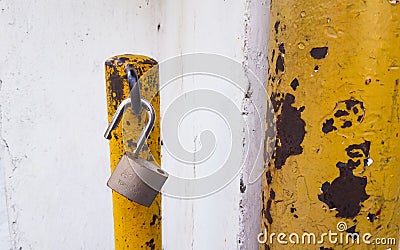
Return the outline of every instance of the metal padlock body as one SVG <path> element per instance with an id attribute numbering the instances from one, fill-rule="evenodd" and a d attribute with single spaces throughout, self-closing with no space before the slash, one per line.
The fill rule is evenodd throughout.
<path id="1" fill-rule="evenodd" d="M 148 101 L 144 99 L 140 99 L 141 106 L 146 109 L 148 117 L 148 121 L 145 127 L 142 131 L 136 144 L 137 146 L 136 150 L 132 153 L 125 153 L 120 160 L 107 183 L 110 188 L 132 201 L 148 207 L 151 205 L 168 177 L 167 173 L 148 161 L 138 158 L 139 152 L 140 152 L 154 125 L 155 119 L 155 114 L 154 109 Z M 122 117 L 123 111 L 132 104 L 130 98 L 126 98 L 119 106 L 104 136 L 109 140 L 111 137 L 111 131 L 115 129 Z"/>
<path id="2" fill-rule="evenodd" d="M 149 207 L 161 189 L 168 177 L 167 173 L 148 161 L 140 158 L 135 158 L 133 154 L 129 153 L 125 153 L 122 157 L 107 183 L 107 185 L 115 191 L 124 196 L 130 200 L 145 206 Z"/>

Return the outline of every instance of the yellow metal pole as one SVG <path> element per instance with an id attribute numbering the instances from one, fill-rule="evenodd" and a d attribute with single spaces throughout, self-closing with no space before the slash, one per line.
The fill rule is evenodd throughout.
<path id="1" fill-rule="evenodd" d="M 259 249 L 398 249 L 400 221 L 400 126 L 399 103 L 400 54 L 400 1 L 384 0 L 370 1 L 348 0 L 331 1 L 309 0 L 293 1 L 289 0 L 273 1 L 271 5 L 271 22 L 269 48 L 269 73 L 268 88 L 277 117 L 277 144 L 274 156 L 263 177 L 263 197 L 261 232 L 266 228 L 268 238 Z M 317 237 L 316 242 L 302 243 L 303 232 L 314 233 Z M 347 233 L 356 233 L 361 244 L 347 244 Z M 326 236 L 322 242 L 320 236 L 330 231 L 337 234 L 337 243 Z M 278 233 L 285 233 L 286 237 L 278 243 Z M 296 235 L 289 237 L 292 232 L 301 236 L 296 245 Z M 344 235 L 341 242 L 340 231 Z M 369 238 L 364 243 L 363 236 Z"/>
<path id="2" fill-rule="evenodd" d="M 149 57 L 136 55 L 118 55 L 107 60 L 105 64 L 107 95 L 107 100 L 108 120 L 110 121 L 121 101 L 129 97 L 129 87 L 125 70 L 128 65 L 135 69 L 141 81 L 141 93 L 142 97 L 150 101 L 156 112 L 156 122 L 154 128 L 147 141 L 149 148 L 144 147 L 140 154 L 140 157 L 160 164 L 160 99 L 158 93 L 159 88 L 158 75 L 158 70 L 152 70 L 152 74 L 148 75 L 142 75 L 152 67 L 158 67 L 156 61 Z M 149 208 L 133 203 L 117 193 L 113 191 L 114 229 L 116 250 L 130 249 L 162 249 L 161 244 L 161 199 L 160 194 Z M 145 116 L 145 112 L 139 117 L 131 114 L 131 112 L 125 112 L 124 117 L 121 121 L 117 129 L 112 133 L 112 137 L 110 141 L 110 148 L 111 170 L 113 171 L 125 151 L 135 146 L 135 142 L 146 122 Z M 125 141 L 123 140 L 123 129 Z"/>

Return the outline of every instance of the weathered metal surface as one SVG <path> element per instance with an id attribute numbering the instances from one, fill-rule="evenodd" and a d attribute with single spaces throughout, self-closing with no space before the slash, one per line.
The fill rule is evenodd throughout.
<path id="1" fill-rule="evenodd" d="M 140 153 L 140 157 L 159 165 L 160 161 L 160 101 L 158 93 L 159 88 L 158 75 L 158 71 L 153 69 L 151 74 L 143 74 L 153 67 L 157 67 L 157 62 L 149 57 L 134 55 L 118 55 L 107 60 L 105 64 L 107 92 L 107 103 L 108 117 L 110 121 L 118 106 L 125 98 L 129 97 L 129 86 L 125 70 L 128 65 L 134 67 L 140 79 L 142 97 L 150 101 L 156 112 L 156 120 L 155 125 L 147 141 L 148 147 L 145 145 Z M 149 208 L 133 203 L 117 193 L 113 192 L 114 225 L 115 229 L 115 249 L 119 250 L 126 249 L 162 249 L 161 244 L 161 199 L 160 194 Z M 112 137 L 110 141 L 110 148 L 111 170 L 115 168 L 125 151 L 131 151 L 136 147 L 135 142 L 146 123 L 145 112 L 138 116 L 132 114 L 128 109 L 121 121 L 121 124 L 112 133 Z"/>
<path id="2" fill-rule="evenodd" d="M 399 238 L 400 214 L 400 169 L 399 142 L 400 124 L 398 92 L 400 75 L 400 7 L 396 1 L 289 1 L 271 1 L 271 28 L 269 46 L 269 72 L 268 88 L 277 116 L 277 144 L 274 157 L 263 178 L 263 197 L 261 232 L 266 228 L 269 235 L 285 233 L 287 244 L 280 244 L 277 239 L 260 244 L 261 249 L 397 249 Z M 319 237 L 330 230 L 338 234 L 337 225 L 340 221 L 346 223 L 348 232 L 357 233 L 360 239 L 366 233 L 372 234 L 371 243 L 346 244 L 346 239 L 333 243 L 327 238 L 321 242 Z M 313 244 L 291 243 L 288 237 L 292 232 L 301 236 L 305 232 L 317 234 L 317 241 Z M 378 245 L 377 238 L 395 239 L 396 244 Z"/>

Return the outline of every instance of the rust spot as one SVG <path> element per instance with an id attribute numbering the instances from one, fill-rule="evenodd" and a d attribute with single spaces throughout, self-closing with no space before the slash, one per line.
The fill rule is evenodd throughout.
<path id="1" fill-rule="evenodd" d="M 154 250 L 155 248 L 154 238 L 151 239 L 147 242 L 144 243 L 149 247 L 150 247 L 151 250 Z"/>
<path id="2" fill-rule="evenodd" d="M 295 101 L 295 97 L 291 94 L 286 94 L 283 100 L 281 114 L 277 118 L 277 136 L 279 143 L 277 143 L 275 154 L 275 168 L 280 169 L 285 163 L 288 157 L 292 155 L 297 155 L 302 153 L 303 149 L 301 146 L 306 132 L 305 129 L 305 122 L 301 118 L 301 113 L 304 109 L 304 106 L 298 109 L 292 106 Z"/>
<path id="3" fill-rule="evenodd" d="M 270 100 L 274 110 L 276 112 L 278 111 L 282 103 L 282 99 L 278 98 L 280 97 L 280 94 L 278 93 L 273 92 L 271 95 Z"/>
<path id="4" fill-rule="evenodd" d="M 275 55 L 275 49 L 272 50 L 271 63 L 274 61 Z"/>
<path id="5" fill-rule="evenodd" d="M 274 28 L 277 35 L 279 29 L 280 21 L 276 21 L 274 25 Z"/>
<path id="6" fill-rule="evenodd" d="M 343 129 L 348 128 L 363 121 L 365 114 L 365 110 L 364 103 L 353 98 L 353 97 L 347 100 L 337 102 L 334 115 L 327 119 L 324 123 L 322 127 L 322 131 L 326 134 L 335 130 L 337 130 L 342 127 Z M 336 124 L 336 126 L 333 125 Z"/>
<path id="7" fill-rule="evenodd" d="M 152 222 L 151 220 L 150 225 L 151 226 L 155 225 L 156 221 L 158 218 L 158 217 L 155 213 L 152 218 Z"/>
<path id="8" fill-rule="evenodd" d="M 310 52 L 310 55 L 315 59 L 322 59 L 326 57 L 328 53 L 328 47 L 315 47 L 317 48 L 313 48 Z"/>
<path id="9" fill-rule="evenodd" d="M 353 144 L 349 146 L 345 149 L 348 156 L 352 158 L 365 157 L 369 157 L 370 148 L 371 142 L 369 141 L 365 141 L 364 143 L 358 144 Z M 362 151 L 362 155 L 361 153 Z"/>
<path id="10" fill-rule="evenodd" d="M 276 63 L 276 67 L 275 72 L 277 75 L 279 71 L 284 72 L 284 60 L 282 56 L 283 55 L 278 55 Z"/>
<path id="11" fill-rule="evenodd" d="M 353 235 L 348 235 L 348 237 L 354 240 L 356 240 L 358 238 L 359 234 L 360 233 L 355 231 L 356 229 L 356 225 L 355 225 L 351 227 L 346 230 L 347 233 L 351 233 Z"/>
<path id="12" fill-rule="evenodd" d="M 108 60 L 105 61 L 105 66 L 113 66 L 113 60 L 110 59 Z"/>
<path id="13" fill-rule="evenodd" d="M 376 214 L 374 214 L 368 213 L 367 218 L 370 222 L 374 222 L 377 218 Z"/>
<path id="14" fill-rule="evenodd" d="M 296 77 L 295 80 L 294 78 L 290 84 L 291 87 L 295 92 L 296 90 L 299 85 L 298 79 Z"/>
<path id="15" fill-rule="evenodd" d="M 285 54 L 285 52 L 284 43 L 282 43 L 284 42 L 280 43 L 278 47 L 280 52 L 283 54 Z"/>
<path id="16" fill-rule="evenodd" d="M 350 113 L 344 110 L 337 110 L 334 115 L 334 116 L 338 118 L 344 116 L 348 116 L 349 114 Z"/>
<path id="17" fill-rule="evenodd" d="M 111 93 L 115 93 L 115 99 L 113 96 L 113 100 L 115 100 L 114 105 L 113 104 L 115 111 L 118 107 L 120 102 L 121 102 L 124 95 L 124 94 L 123 90 L 124 86 L 123 80 L 118 73 L 117 69 L 114 68 L 114 69 L 110 75 L 110 81 Z"/>
<path id="18" fill-rule="evenodd" d="M 275 198 L 275 193 L 273 189 L 271 187 L 270 194 L 270 199 L 274 200 Z"/>
<path id="19" fill-rule="evenodd" d="M 352 126 L 352 122 L 350 121 L 345 121 L 343 125 L 342 124 L 341 128 L 347 128 Z"/>
<path id="20" fill-rule="evenodd" d="M 268 184 L 271 184 L 272 182 L 272 176 L 270 171 L 269 169 L 266 173 L 266 179 Z"/>
<path id="21" fill-rule="evenodd" d="M 351 110 L 352 108 L 358 104 L 359 104 L 362 109 L 364 109 L 364 107 L 363 102 L 353 99 L 348 99 L 350 100 L 346 100 L 345 102 L 347 110 Z"/>
<path id="22" fill-rule="evenodd" d="M 361 207 L 360 203 L 368 199 L 370 195 L 367 195 L 365 190 L 367 182 L 367 178 L 354 176 L 353 171 L 356 167 L 360 165 L 360 160 L 354 162 L 351 158 L 347 163 L 339 162 L 335 165 L 339 168 L 340 172 L 340 176 L 333 181 L 332 183 L 326 182 L 323 184 L 321 189 L 323 193 L 318 196 L 319 200 L 327 204 L 330 209 L 336 208 L 338 212 L 335 217 L 348 218 L 354 218 L 360 211 Z"/>
<path id="23" fill-rule="evenodd" d="M 272 201 L 270 198 L 267 202 L 267 206 L 264 213 L 264 217 L 266 218 L 269 224 L 272 224 L 273 222 L 273 220 L 270 212 Z"/>
<path id="24" fill-rule="evenodd" d="M 322 131 L 326 134 L 335 130 L 337 130 L 337 128 L 333 125 L 334 123 L 334 119 L 332 118 L 328 119 L 323 124 Z"/>
<path id="25" fill-rule="evenodd" d="M 131 60 L 127 57 L 118 57 L 117 59 L 117 63 L 120 63 L 121 65 L 127 61 Z M 129 65 L 133 67 L 132 63 L 131 65 L 130 63 Z"/>

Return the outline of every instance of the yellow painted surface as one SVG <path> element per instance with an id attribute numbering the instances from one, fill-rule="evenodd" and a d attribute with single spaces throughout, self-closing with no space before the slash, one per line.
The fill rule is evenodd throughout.
<path id="1" fill-rule="evenodd" d="M 130 55 L 118 55 L 107 60 L 105 64 L 107 93 L 107 101 L 108 119 L 110 121 L 121 101 L 129 97 L 129 87 L 126 76 L 125 67 L 130 63 L 136 70 L 141 82 L 141 91 L 142 97 L 150 101 L 156 112 L 156 120 L 154 128 L 147 141 L 148 148 L 145 146 L 141 152 L 139 157 L 152 161 L 159 165 L 160 161 L 160 99 L 158 93 L 159 88 L 158 75 L 158 70 L 152 70 L 152 74 L 142 75 L 147 71 L 154 66 L 158 67 L 156 61 L 146 56 Z M 133 203 L 117 193 L 113 191 L 113 201 L 115 236 L 115 250 L 132 249 L 162 249 L 161 244 L 161 199 L 160 194 L 149 208 Z M 111 171 L 115 168 L 125 151 L 134 149 L 134 145 L 142 129 L 145 125 L 147 120 L 145 111 L 138 117 L 131 114 L 128 109 L 125 113 L 118 127 L 112 134 L 112 138 L 110 141 Z M 124 129 L 124 135 L 121 133 Z"/>
<path id="2" fill-rule="evenodd" d="M 268 89 L 277 112 L 278 138 L 277 151 L 263 178 L 263 198 L 261 232 L 267 227 L 268 233 L 286 233 L 288 245 L 280 244 L 275 236 L 272 245 L 269 239 L 265 244 L 260 244 L 260 249 L 348 249 L 398 249 L 400 220 L 400 127 L 399 104 L 400 54 L 400 5 L 386 0 L 369 1 L 349 0 L 330 1 L 308 0 L 294 1 L 272 1 L 269 52 L 270 63 Z M 394 238 L 397 244 L 378 245 L 374 244 L 363 244 L 362 239 L 360 245 L 346 244 L 346 236 L 335 244 L 325 238 L 324 242 L 312 244 L 290 243 L 288 235 L 295 232 L 301 237 L 304 232 L 313 233 L 318 237 L 329 230 L 338 234 L 337 226 L 338 222 L 345 222 L 348 228 L 354 229 L 361 237 L 368 232 L 372 235 L 371 241 L 377 238 Z"/>

